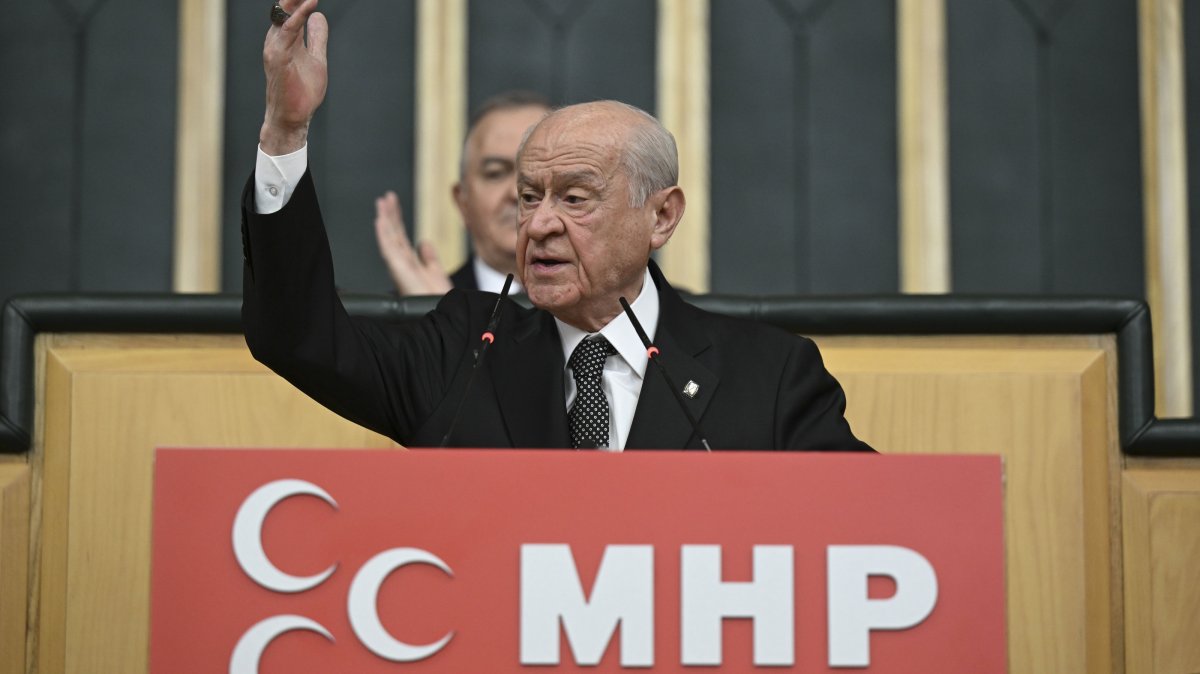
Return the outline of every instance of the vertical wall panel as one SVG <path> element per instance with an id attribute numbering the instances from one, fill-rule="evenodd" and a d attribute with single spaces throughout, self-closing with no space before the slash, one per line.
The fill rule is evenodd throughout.
<path id="1" fill-rule="evenodd" d="M 894 292 L 898 286 L 897 240 L 896 51 L 894 2 L 884 0 L 789 2 L 783 0 L 713 0 L 712 9 L 712 289 L 717 292 L 760 293 Z"/>
<path id="2" fill-rule="evenodd" d="M 652 112 L 655 108 L 655 37 L 656 3 L 646 0 L 475 0 L 469 3 L 468 34 L 468 105 L 471 110 L 496 93 L 510 89 L 525 89 L 539 92 L 558 105 L 598 99 L 615 98 Z"/>
<path id="3" fill-rule="evenodd" d="M 958 292 L 1034 292 L 1142 296 L 1144 286 L 1137 66 L 1137 21 L 1135 4 L 1117 0 L 1028 2 L 1024 0 L 957 0 L 947 3 L 953 289 Z"/>
<path id="4" fill-rule="evenodd" d="M 1191 282 L 1192 358 L 1194 401 L 1200 401 L 1200 232 L 1196 231 L 1200 223 L 1200 120 L 1200 89 L 1200 8 L 1194 1 L 1182 3 L 1184 39 L 1184 64 L 1186 93 L 1187 135 L 1188 197 L 1189 249 Z"/>
<path id="5" fill-rule="evenodd" d="M 330 22 L 329 65 L 330 88 L 310 130 L 309 157 L 334 255 L 336 279 L 339 287 L 352 292 L 389 292 L 392 286 L 377 249 L 373 227 L 375 197 L 390 189 L 399 194 L 410 233 L 413 213 L 414 3 L 410 0 L 349 0 L 320 6 Z M 223 287 L 229 291 L 241 291 L 242 255 L 237 201 L 254 166 L 256 143 L 263 116 L 264 80 L 260 56 L 267 25 L 265 8 L 253 3 L 229 3 L 228 18 L 225 171 L 226 212 L 223 239 Z"/>
<path id="6" fill-rule="evenodd" d="M 60 291 L 71 290 L 72 215 L 76 191 L 72 186 L 75 149 L 72 143 L 74 90 L 75 43 L 70 28 L 62 22 L 61 15 L 48 2 L 26 3 L 10 0 L 1 4 L 6 18 L 0 28 L 0 118 L 0 241 L 0 301 L 14 294 L 43 290 Z"/>
<path id="7" fill-rule="evenodd" d="M 96 0 L 97 11 L 87 35 L 82 189 L 83 221 L 80 242 L 80 287 L 89 291 L 170 291 L 171 277 L 177 75 L 178 24 L 177 3 L 158 0 Z M 130 38 L 132 26 L 138 26 L 136 39 Z"/>
<path id="8" fill-rule="evenodd" d="M 3 2 L 5 20 L 0 28 L 0 59 L 5 65 L 0 74 L 0 196 L 3 207 L 0 223 L 6 245 L 0 246 L 0 298 L 17 292 L 50 291 L 168 290 L 170 286 L 176 79 L 177 5 L 147 0 L 55 0 L 36 3 Z M 138 39 L 130 39 L 130 26 L 138 26 Z"/>

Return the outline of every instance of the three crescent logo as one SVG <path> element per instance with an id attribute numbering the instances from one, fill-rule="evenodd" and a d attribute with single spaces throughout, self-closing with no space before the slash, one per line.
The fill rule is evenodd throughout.
<path id="1" fill-rule="evenodd" d="M 347 609 L 351 627 L 359 641 L 378 657 L 395 662 L 412 662 L 428 658 L 440 651 L 455 636 L 453 631 L 432 644 L 412 645 L 395 638 L 382 625 L 377 608 L 377 599 L 382 584 L 391 573 L 407 565 L 422 564 L 433 566 L 452 577 L 454 571 L 442 560 L 426 550 L 404 547 L 387 550 L 374 556 L 355 575 L 348 594 Z M 339 566 L 336 562 L 320 573 L 310 576 L 296 576 L 285 573 L 272 563 L 263 549 L 262 530 L 267 514 L 280 502 L 294 496 L 312 496 L 322 499 L 337 511 L 338 504 L 325 490 L 309 482 L 295 479 L 283 479 L 263 485 L 247 497 L 238 510 L 232 529 L 233 550 L 239 566 L 248 577 L 267 590 L 279 593 L 298 593 L 313 589 L 330 578 Z M 245 632 L 231 653 L 229 674 L 257 674 L 259 662 L 265 650 L 275 638 L 289 631 L 302 630 L 318 633 L 333 643 L 334 637 L 324 626 L 306 617 L 294 615 L 277 615 L 260 621 Z"/>

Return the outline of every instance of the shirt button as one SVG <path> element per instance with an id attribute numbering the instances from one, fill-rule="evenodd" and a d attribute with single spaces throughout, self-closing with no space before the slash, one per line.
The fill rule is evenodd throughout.
<path id="1" fill-rule="evenodd" d="M 278 196 L 279 191 L 277 187 L 273 185 L 268 187 L 268 191 L 271 196 Z"/>

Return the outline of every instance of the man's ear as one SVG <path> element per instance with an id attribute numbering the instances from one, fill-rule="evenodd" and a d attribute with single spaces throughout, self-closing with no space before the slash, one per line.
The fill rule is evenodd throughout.
<path id="1" fill-rule="evenodd" d="M 659 191 L 651 196 L 647 203 L 653 208 L 654 221 L 651 242 L 652 250 L 657 250 L 667 243 L 673 234 L 683 215 L 686 207 L 686 200 L 682 189 L 678 186 L 673 186 Z"/>
<path id="2" fill-rule="evenodd" d="M 464 188 L 461 182 L 455 182 L 451 189 L 452 197 L 464 221 L 466 221 Z"/>

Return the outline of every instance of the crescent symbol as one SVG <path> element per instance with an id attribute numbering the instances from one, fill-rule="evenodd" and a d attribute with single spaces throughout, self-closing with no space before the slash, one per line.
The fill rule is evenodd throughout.
<path id="1" fill-rule="evenodd" d="M 317 496 L 337 510 L 337 504 L 327 492 L 312 483 L 296 479 L 282 479 L 263 485 L 248 496 L 239 509 L 232 530 L 232 539 L 235 556 L 244 573 L 257 583 L 267 589 L 282 593 L 294 593 L 309 590 L 324 582 L 337 568 L 336 563 L 319 574 L 304 577 L 287 574 L 278 569 L 267 557 L 262 545 L 262 527 L 268 512 L 281 501 L 292 496 L 303 495 Z"/>
<path id="2" fill-rule="evenodd" d="M 333 643 L 334 638 L 323 626 L 310 619 L 295 615 L 281 615 L 264 619 L 249 629 L 240 639 L 231 656 L 229 670 L 229 674 L 258 674 L 259 661 L 266 648 L 277 636 L 292 630 L 305 630 L 319 633 Z"/>

